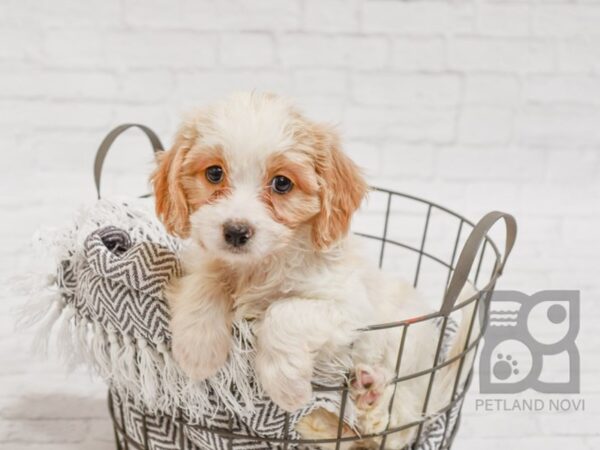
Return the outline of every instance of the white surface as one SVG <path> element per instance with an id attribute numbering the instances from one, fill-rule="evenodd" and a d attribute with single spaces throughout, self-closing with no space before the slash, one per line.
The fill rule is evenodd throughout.
<path id="1" fill-rule="evenodd" d="M 600 284 L 598 280 L 600 201 L 600 4 L 597 0 L 431 1 L 308 0 L 214 1 L 57 0 L 50 2 L 6 0 L 0 2 L 0 249 L 1 275 L 27 269 L 26 247 L 37 227 L 62 224 L 81 202 L 94 199 L 91 170 L 94 151 L 104 134 L 113 126 L 124 121 L 142 122 L 156 129 L 168 144 L 181 112 L 237 89 L 267 89 L 295 96 L 310 116 L 339 123 L 349 152 L 366 170 L 371 182 L 429 198 L 475 219 L 489 209 L 502 209 L 516 214 L 520 227 L 519 241 L 499 287 L 533 292 L 544 289 L 582 289 L 582 324 L 578 343 L 582 356 L 582 396 L 586 401 L 586 413 L 475 413 L 476 388 L 468 399 L 457 449 L 599 449 L 600 353 Z M 28 352 L 27 335 L 14 334 L 12 308 L 22 300 L 5 295 L 0 304 L 0 449 L 104 450 L 113 449 L 102 384 L 79 373 L 66 378 L 60 364 L 33 359 Z M 151 159 L 142 137 L 129 136 L 120 141 L 109 158 L 105 186 L 109 192 L 143 193 Z"/>

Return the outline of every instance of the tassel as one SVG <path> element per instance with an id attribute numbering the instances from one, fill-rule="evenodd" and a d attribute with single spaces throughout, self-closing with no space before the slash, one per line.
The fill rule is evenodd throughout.
<path id="1" fill-rule="evenodd" d="M 135 344 L 129 335 L 125 334 L 123 337 L 123 347 L 117 362 L 116 370 L 121 378 L 121 383 L 123 388 L 127 394 L 139 391 L 139 383 L 136 362 L 136 349 Z"/>
<path id="2" fill-rule="evenodd" d="M 56 334 L 56 346 L 59 358 L 63 361 L 69 363 L 73 358 L 75 350 L 72 328 L 72 322 L 75 315 L 75 311 L 73 307 L 67 304 L 63 309 L 60 325 Z"/>
<path id="3" fill-rule="evenodd" d="M 17 331 L 26 329 L 41 321 L 48 313 L 55 302 L 61 300 L 62 298 L 59 292 L 53 291 L 48 291 L 36 295 L 31 293 L 28 300 L 22 305 L 18 306 L 14 309 L 15 315 L 17 318 L 15 328 Z"/>
<path id="4" fill-rule="evenodd" d="M 93 330 L 91 348 L 91 356 L 100 375 L 110 381 L 112 372 L 110 362 L 110 358 L 107 347 L 108 345 L 107 341 L 108 339 L 102 327 L 99 323 L 95 322 L 93 324 Z"/>
<path id="5" fill-rule="evenodd" d="M 10 292 L 16 295 L 23 295 L 30 296 L 38 293 L 54 285 L 57 280 L 56 275 L 51 273 L 26 273 L 28 274 L 17 275 L 9 277 L 5 280 L 6 284 L 10 287 Z"/>
<path id="6" fill-rule="evenodd" d="M 156 403 L 157 395 L 159 388 L 159 383 L 156 364 L 156 358 L 153 351 L 144 338 L 140 337 L 137 339 L 138 349 L 137 360 L 138 364 L 138 368 L 140 375 L 142 401 L 150 408 L 154 408 Z"/>
<path id="7" fill-rule="evenodd" d="M 44 319 L 42 324 L 36 333 L 32 342 L 32 347 L 35 352 L 44 356 L 48 355 L 49 342 L 52 330 L 55 324 L 60 317 L 64 307 L 64 301 L 60 298 L 53 302 L 50 310 Z"/>
<path id="8" fill-rule="evenodd" d="M 78 366 L 86 361 L 85 354 L 85 349 L 80 339 L 80 334 L 81 322 L 84 320 L 79 316 L 77 315 L 75 310 L 72 308 L 74 313 L 72 325 L 71 330 L 71 334 L 72 352 L 68 359 L 67 364 L 67 370 L 72 371 Z"/>
<path id="9" fill-rule="evenodd" d="M 157 343 L 157 349 L 162 358 L 161 382 L 163 390 L 164 404 L 160 406 L 163 410 L 168 410 L 179 404 L 181 400 L 182 386 L 184 379 L 178 367 L 172 357 L 163 339 Z"/>
<path id="10" fill-rule="evenodd" d="M 90 362 L 91 358 L 91 352 L 89 338 L 89 330 L 90 322 L 86 318 L 82 317 L 77 325 L 77 339 L 81 357 L 82 361 Z"/>
<path id="11" fill-rule="evenodd" d="M 113 385 L 118 389 L 122 389 L 122 384 L 123 378 L 118 370 L 119 366 L 120 354 L 121 350 L 119 341 L 116 330 L 111 326 L 109 326 L 107 332 L 108 340 L 109 358 L 111 370 L 111 376 L 110 378 Z"/>

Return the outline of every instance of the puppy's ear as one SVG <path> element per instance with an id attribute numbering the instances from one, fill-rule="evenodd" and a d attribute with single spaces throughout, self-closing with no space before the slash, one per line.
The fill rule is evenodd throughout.
<path id="1" fill-rule="evenodd" d="M 316 168 L 320 181 L 320 192 L 321 210 L 313 220 L 312 233 L 313 244 L 319 249 L 325 249 L 343 237 L 348 233 L 352 215 L 357 210 L 368 190 L 367 184 L 357 166 L 341 150 L 340 140 L 336 131 L 330 127 L 318 124 L 313 126 L 313 135 L 317 146 Z"/>
<path id="2" fill-rule="evenodd" d="M 172 148 L 166 152 L 159 152 L 157 156 L 158 166 L 151 176 L 151 181 L 154 189 L 156 213 L 163 223 L 168 232 L 183 238 L 188 237 L 190 232 L 189 209 L 186 195 L 182 185 L 183 163 L 191 144 L 189 139 L 181 129 Z"/>

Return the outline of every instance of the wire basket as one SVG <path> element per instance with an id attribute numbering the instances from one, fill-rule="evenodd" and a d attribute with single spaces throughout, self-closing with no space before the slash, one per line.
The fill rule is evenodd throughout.
<path id="1" fill-rule="evenodd" d="M 410 276 L 414 285 L 429 299 L 434 299 L 431 310 L 439 312 L 401 321 L 370 326 L 360 331 L 365 334 L 395 328 L 401 331 L 398 346 L 396 376 L 399 372 L 407 329 L 425 321 L 436 321 L 439 327 L 435 356 L 431 368 L 392 379 L 394 393 L 398 383 L 422 376 L 429 376 L 421 419 L 395 427 L 390 426 L 378 433 L 351 437 L 343 436 L 344 416 L 349 396 L 349 387 L 347 383 L 334 387 L 313 386 L 314 391 L 337 391 L 341 397 L 337 437 L 325 439 L 300 439 L 291 437 L 290 414 L 285 412 L 285 428 L 280 438 L 266 438 L 232 431 L 232 418 L 224 427 L 213 428 L 191 423 L 182 411 L 162 415 L 150 414 L 114 389 L 109 389 L 109 411 L 112 419 L 117 450 L 198 450 L 202 447 L 188 440 L 188 434 L 196 429 L 212 436 L 214 444 L 210 448 L 276 449 L 313 448 L 362 449 L 361 443 L 376 438 L 376 448 L 384 449 L 389 435 L 414 427 L 418 431 L 410 449 L 449 449 L 458 431 L 462 404 L 472 378 L 474 356 L 487 325 L 490 298 L 516 238 L 516 222 L 512 216 L 499 212 L 488 213 L 477 224 L 442 206 L 413 196 L 374 187 L 367 203 L 353 224 L 355 234 L 365 240 L 366 247 L 381 269 L 405 277 Z M 447 328 L 453 323 L 449 316 L 457 311 L 465 312 L 468 306 L 470 312 L 467 339 L 463 350 L 455 357 L 442 361 L 442 346 Z M 434 413 L 426 414 L 436 373 L 443 367 L 457 361 L 458 368 L 450 399 L 445 406 Z M 136 126 L 148 135 L 155 151 L 163 150 L 160 142 L 151 130 L 139 125 L 124 125 L 112 132 L 101 146 L 96 161 L 95 172 L 96 186 L 99 191 L 102 164 L 109 146 L 120 133 L 131 126 Z M 505 248 L 503 254 L 488 234 L 495 223 L 503 218 L 506 226 Z M 460 292 L 468 281 L 475 289 L 475 294 L 457 304 Z M 444 418 L 433 439 L 431 431 L 432 420 Z M 475 331 L 476 313 L 480 316 L 479 329 Z"/>

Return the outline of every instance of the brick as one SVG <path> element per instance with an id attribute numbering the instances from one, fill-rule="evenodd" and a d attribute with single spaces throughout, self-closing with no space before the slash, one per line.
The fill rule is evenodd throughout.
<path id="1" fill-rule="evenodd" d="M 311 31 L 336 32 L 354 32 L 358 31 L 359 23 L 359 15 L 357 10 L 359 4 L 358 0 L 307 0 L 304 4 L 304 8 L 303 29 Z"/>
<path id="2" fill-rule="evenodd" d="M 474 12 L 471 4 L 459 4 L 451 5 L 446 2 L 395 2 L 378 0 L 365 2 L 363 8 L 363 29 L 368 32 L 380 32 L 404 34 L 419 35 L 444 34 L 458 32 L 468 32 L 474 29 Z"/>
<path id="3" fill-rule="evenodd" d="M 219 29 L 214 20 L 216 13 L 212 4 L 205 2 L 188 2 L 168 0 L 125 0 L 123 3 L 123 14 L 126 24 L 135 28 L 149 28 L 158 29 L 187 27 L 194 19 L 198 19 L 198 29 L 200 29 L 201 24 L 209 29 Z M 206 17 L 203 21 L 202 17 Z"/>
<path id="4" fill-rule="evenodd" d="M 421 38 L 417 39 L 405 38 L 396 38 L 392 40 L 391 65 L 394 69 L 407 70 L 439 71 L 444 70 L 446 57 L 444 40 L 440 38 Z"/>
<path id="5" fill-rule="evenodd" d="M 118 99 L 124 101 L 142 103 L 161 101 L 169 99 L 173 93 L 175 88 L 174 83 L 174 78 L 169 70 L 139 70 L 137 71 L 128 71 L 118 77 Z"/>
<path id="6" fill-rule="evenodd" d="M 597 250 L 597 246 L 591 245 L 590 236 L 594 236 L 597 231 L 600 224 L 600 218 L 596 217 L 589 217 L 584 220 L 577 216 L 573 217 L 565 217 L 563 221 L 561 229 L 562 233 L 561 239 L 569 245 L 578 247 L 578 256 L 584 256 L 593 257 Z M 582 276 L 578 277 L 578 289 L 591 288 L 596 284 L 593 281 L 593 267 L 588 266 L 587 261 L 582 259 L 581 264 L 582 267 Z M 597 363 L 592 366 L 598 371 Z M 587 265 L 587 272 L 583 270 Z"/>
<path id="7" fill-rule="evenodd" d="M 541 104 L 563 103 L 600 105 L 600 77 L 580 76 L 555 76 L 537 76 L 527 78 L 524 87 L 524 99 L 530 102 Z"/>
<path id="8" fill-rule="evenodd" d="M 42 77 L 42 81 L 46 91 L 48 98 L 53 99 L 61 100 L 65 99 L 70 100 L 105 99 L 115 99 L 117 95 L 117 81 L 114 75 L 103 72 L 90 72 L 86 73 L 66 72 L 51 72 Z"/>
<path id="9" fill-rule="evenodd" d="M 292 93 L 297 96 L 308 95 L 338 96 L 341 97 L 345 96 L 348 88 L 348 79 L 346 70 L 324 69 L 300 69 L 294 71 L 292 76 L 293 82 Z"/>
<path id="10" fill-rule="evenodd" d="M 173 29 L 184 29 L 200 31 L 226 30 L 237 31 L 261 31 L 265 29 L 286 30 L 299 30 L 301 18 L 300 0 L 291 0 L 283 2 L 278 0 L 260 0 L 252 2 L 239 1 L 215 2 L 184 0 L 171 1 L 165 0 L 126 0 L 124 7 L 124 14 L 126 23 L 136 28 Z"/>
<path id="11" fill-rule="evenodd" d="M 173 129 L 177 124 L 171 122 L 169 112 L 165 110 L 164 106 L 159 104 L 157 105 L 118 104 L 113 106 L 112 111 L 111 121 L 114 126 L 120 123 L 137 122 L 145 124 L 155 130 L 157 133 L 164 132 L 170 125 Z"/>
<path id="12" fill-rule="evenodd" d="M 407 75 L 387 73 L 381 74 L 356 75 L 353 79 L 353 96 L 359 103 L 367 105 L 410 106 L 430 106 L 444 107 L 458 105 L 460 89 L 460 80 L 457 76 L 449 74 L 429 75 Z"/>
<path id="13" fill-rule="evenodd" d="M 485 2 L 479 6 L 477 14 L 478 34 L 494 36 L 527 36 L 530 32 L 530 26 L 531 6 L 527 4 L 513 3 L 491 3 Z"/>
<path id="14" fill-rule="evenodd" d="M 182 73 L 175 75 L 175 92 L 173 96 L 178 102 L 181 110 L 205 104 L 210 101 L 220 99 L 234 91 L 258 89 L 284 94 L 289 91 L 291 82 L 287 76 L 279 72 L 270 70 L 260 71 L 237 70 L 233 71 L 212 70 L 198 72 Z"/>
<path id="15" fill-rule="evenodd" d="M 474 107 L 469 106 L 462 109 L 459 120 L 459 129 L 458 134 L 459 142 L 470 144 L 504 144 L 508 143 L 512 135 L 513 119 L 513 113 L 511 109 L 492 107 Z"/>
<path id="16" fill-rule="evenodd" d="M 382 174 L 385 176 L 400 176 L 406 179 L 415 178 L 420 179 L 427 178 L 431 178 L 434 172 L 434 157 L 435 153 L 432 145 L 410 145 L 400 142 L 388 142 L 384 144 L 382 151 Z"/>
<path id="17" fill-rule="evenodd" d="M 551 108 L 540 106 L 534 106 L 526 107 L 517 117 L 515 128 L 516 137 L 519 142 L 524 145 L 552 148 L 574 148 L 581 146 L 599 145 L 600 141 L 600 132 L 598 125 L 600 118 L 600 111 L 589 107 L 581 107 L 569 105 Z"/>
<path id="18" fill-rule="evenodd" d="M 45 171 L 70 170 L 77 170 L 83 167 L 91 167 L 94 155 L 94 150 L 99 144 L 99 133 L 81 132 L 67 132 L 54 130 L 49 132 L 37 132 L 24 138 L 20 143 L 20 155 L 28 155 L 31 160 L 30 167 L 34 167 Z"/>
<path id="19" fill-rule="evenodd" d="M 385 65 L 388 55 L 388 48 L 386 39 L 375 37 L 335 37 L 316 35 L 293 34 L 282 37 L 279 43 L 279 53 L 284 66 L 293 68 L 308 67 L 349 67 L 363 69 L 381 68 Z"/>
<path id="20" fill-rule="evenodd" d="M 36 60 L 40 58 L 42 46 L 42 41 L 39 33 L 33 34 L 22 28 L 0 27 L 0 60 Z"/>
<path id="21" fill-rule="evenodd" d="M 358 107 L 351 107 L 345 112 L 343 125 L 349 136 L 364 139 L 380 139 L 384 137 L 394 138 L 407 142 L 420 142 L 443 143 L 452 142 L 456 136 L 455 123 L 456 111 L 451 108 L 411 107 L 396 108 Z"/>
<path id="22" fill-rule="evenodd" d="M 42 75 L 33 73 L 29 70 L 6 70 L 0 72 L 0 97 L 7 99 L 33 99 L 43 97 L 46 92 L 46 88 L 45 84 L 39 81 L 45 77 Z"/>
<path id="23" fill-rule="evenodd" d="M 213 67 L 216 61 L 216 55 L 217 41 L 216 36 L 189 32 L 153 32 L 143 31 L 134 33 L 126 32 L 119 32 L 108 34 L 106 41 L 106 58 L 109 64 L 117 67 L 134 68 L 200 68 Z"/>
<path id="24" fill-rule="evenodd" d="M 600 38 L 585 36 L 587 37 L 574 37 L 562 39 L 558 44 L 558 68 L 561 72 L 574 73 L 581 73 L 598 72 L 600 69 Z"/>
<path id="25" fill-rule="evenodd" d="M 115 99 L 117 92 L 117 81 L 114 75 L 101 72 L 80 72 L 47 70 L 41 73 L 29 70 L 19 70 L 7 72 L 0 72 L 0 97 L 9 98 L 23 98 L 27 99 L 46 98 L 55 100 L 74 99 L 84 100 L 91 99 Z"/>
<path id="26" fill-rule="evenodd" d="M 96 67 L 105 66 L 107 61 L 106 48 L 105 43 L 106 39 L 106 35 L 98 30 L 86 29 L 51 29 L 44 32 L 43 47 L 43 55 L 45 60 L 50 66 L 71 67 Z"/>
<path id="27" fill-rule="evenodd" d="M 385 67 L 389 58 L 389 50 L 387 40 L 381 38 L 361 37 L 349 37 L 341 39 L 342 45 L 344 49 L 345 65 L 353 69 L 380 69 Z"/>
<path id="28" fill-rule="evenodd" d="M 519 81 L 516 77 L 512 76 L 488 74 L 468 74 L 466 78 L 465 98 L 464 103 L 468 105 L 495 105 L 508 106 L 520 103 L 520 85 Z"/>
<path id="29" fill-rule="evenodd" d="M 463 147 L 446 149 L 440 153 L 437 163 L 438 171 L 450 179 L 475 180 L 520 180 L 529 182 L 542 179 L 543 169 L 538 163 L 541 152 L 529 151 L 522 151 L 518 149 L 508 149 L 504 146 L 486 147 L 476 146 L 478 147 Z"/>
<path id="30" fill-rule="evenodd" d="M 24 8 L 22 2 L 12 1 L 0 2 L 0 24 L 8 28 L 12 27 L 19 28 L 25 25 L 30 17 L 30 12 L 28 8 Z"/>
<path id="31" fill-rule="evenodd" d="M 600 168 L 600 157 L 597 151 L 593 150 L 571 150 L 567 148 L 563 150 L 553 150 L 547 152 L 548 164 L 547 173 L 548 179 L 568 183 L 575 183 L 579 184 L 590 183 L 598 172 Z"/>
<path id="32" fill-rule="evenodd" d="M 116 27 L 121 25 L 121 2 L 118 0 L 106 0 L 89 4 L 73 0 L 57 0 L 50 3 L 42 3 L 31 9 L 31 18 L 44 27 L 53 27 L 58 28 L 71 27 L 75 24 L 77 28 L 90 27 L 94 28 L 103 27 Z"/>
<path id="33" fill-rule="evenodd" d="M 8 101 L 0 103 L 0 108 L 9 108 L 12 114 L 0 115 L 0 127 L 21 127 L 25 129 L 35 128 L 40 129 L 66 128 L 77 129 L 83 129 L 106 128 L 110 123 L 112 112 L 110 105 L 104 104 L 95 104 L 71 102 L 60 102 L 52 103 L 48 102 L 32 101 L 22 102 Z"/>
<path id="34" fill-rule="evenodd" d="M 600 421 L 600 414 L 592 412 L 587 411 L 583 412 L 575 412 L 569 415 L 575 420 L 565 421 L 563 414 L 544 414 L 540 421 L 542 433 L 549 434 L 558 433 L 564 436 L 578 437 L 585 436 L 589 436 L 593 437 L 597 436 L 596 429 L 598 421 Z M 586 406 L 590 407 L 589 400 Z"/>
<path id="35" fill-rule="evenodd" d="M 345 58 L 342 43 L 340 40 L 333 37 L 326 37 L 311 35 L 289 35 L 287 36 L 282 36 L 279 42 L 279 52 L 281 60 L 284 66 L 293 67 L 330 67 L 343 66 Z"/>
<path id="36" fill-rule="evenodd" d="M 264 34 L 255 34 L 246 33 L 242 34 L 227 34 L 222 37 L 220 43 L 220 60 L 221 64 L 227 67 L 265 67 L 273 64 L 274 60 L 274 45 L 272 36 Z"/>
<path id="37" fill-rule="evenodd" d="M 364 172 L 365 176 L 370 177 L 375 177 L 381 173 L 380 145 L 374 143 L 362 141 L 350 141 L 344 143 L 344 149 L 346 153 Z"/>
<path id="38" fill-rule="evenodd" d="M 498 71 L 518 73 L 539 72 L 546 72 L 554 70 L 555 62 L 554 48 L 551 42 L 541 40 L 511 39 L 492 38 L 488 39 L 476 37 L 460 37 L 451 40 L 449 46 L 449 65 L 452 69 L 474 71 Z"/>
<path id="39" fill-rule="evenodd" d="M 293 99 L 296 104 L 305 115 L 313 120 L 335 125 L 339 123 L 341 117 L 343 117 L 344 104 L 342 99 L 339 98 L 316 95 L 314 96 L 306 96 Z M 338 129 L 343 137 L 345 137 L 345 129 Z"/>
<path id="40" fill-rule="evenodd" d="M 524 184 L 522 190 L 521 204 L 519 207 L 524 209 L 527 208 L 530 215 L 534 215 L 555 216 L 559 214 L 563 216 L 569 214 L 581 216 L 587 216 L 589 213 L 589 207 L 593 201 L 598 201 L 598 195 L 582 196 L 581 188 L 576 185 L 557 184 L 554 182 L 548 183 Z"/>
<path id="41" fill-rule="evenodd" d="M 598 26 L 600 19 L 600 5 L 579 5 L 576 7 L 566 4 L 540 4 L 535 7 L 533 17 L 533 30 L 536 35 L 549 36 L 593 35 L 600 35 L 600 30 Z"/>

